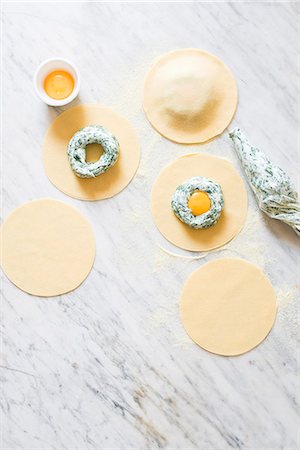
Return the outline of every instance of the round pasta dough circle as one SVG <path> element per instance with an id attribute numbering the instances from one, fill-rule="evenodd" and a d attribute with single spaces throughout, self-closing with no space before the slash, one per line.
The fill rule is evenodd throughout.
<path id="1" fill-rule="evenodd" d="M 88 275 L 93 265 L 95 254 L 95 240 L 92 228 L 78 210 L 62 202 L 51 199 L 41 199 L 26 203 L 14 210 L 6 219 L 1 228 L 2 249 L 1 256 L 1 264 L 4 272 L 7 276 L 17 287 L 30 294 L 45 297 L 61 295 L 77 288 Z"/>
<path id="2" fill-rule="evenodd" d="M 117 194 L 121 191 L 130 183 L 136 172 L 139 164 L 140 156 L 140 148 L 137 134 L 129 122 L 110 108 L 96 104 L 88 104 L 74 107 L 59 115 L 50 126 L 46 134 L 44 142 L 44 154 L 43 159 L 46 172 L 49 179 L 57 188 L 66 194 L 76 199 L 92 201 L 109 198 Z M 92 178 L 81 178 L 75 175 L 70 166 L 67 153 L 68 144 L 73 135 L 80 129 L 91 124 L 97 124 L 103 126 L 113 134 L 118 140 L 120 147 L 120 153 L 117 162 L 105 173 L 98 177 Z M 92 150 L 98 150 L 91 144 Z"/>
<path id="3" fill-rule="evenodd" d="M 224 159 L 206 154 L 193 153 L 177 158 L 162 170 L 154 184 L 151 195 L 151 210 L 154 221 L 161 234 L 169 241 L 178 247 L 191 251 L 208 251 L 222 246 L 234 238 L 241 230 L 246 220 L 247 208 L 247 193 L 242 179 L 230 162 Z M 202 176 L 217 182 L 221 187 L 224 199 L 224 206 L 220 217 L 217 223 L 208 229 L 194 229 L 179 220 L 175 215 L 170 205 L 173 194 L 178 186 L 188 179 L 197 176 Z"/>
<path id="4" fill-rule="evenodd" d="M 145 81 L 143 103 L 145 113 L 152 126 L 165 137 L 176 142 L 186 144 L 204 142 L 222 133 L 230 123 L 236 110 L 238 97 L 236 82 L 230 70 L 219 58 L 201 49 L 187 48 L 170 52 L 157 59 L 147 76 Z"/>
<path id="5" fill-rule="evenodd" d="M 270 331 L 274 323 L 276 315 L 276 298 L 274 290 L 269 280 L 258 267 L 242 259 L 230 258 L 225 258 L 208 262 L 193 272 L 184 285 L 180 301 L 180 317 L 186 331 L 193 341 L 206 350 L 219 355 L 230 356 L 240 355 L 252 349 L 262 342 Z"/>

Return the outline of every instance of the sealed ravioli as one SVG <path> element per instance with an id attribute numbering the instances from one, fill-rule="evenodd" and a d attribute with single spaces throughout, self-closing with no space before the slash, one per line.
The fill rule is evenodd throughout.
<path id="1" fill-rule="evenodd" d="M 156 60 L 146 77 L 144 90 L 143 105 L 145 113 L 152 126 L 161 134 L 172 141 L 185 144 L 204 142 L 222 133 L 230 123 L 236 110 L 238 96 L 236 82 L 229 68 L 216 56 L 200 49 L 188 48 L 173 51 L 164 55 Z"/>

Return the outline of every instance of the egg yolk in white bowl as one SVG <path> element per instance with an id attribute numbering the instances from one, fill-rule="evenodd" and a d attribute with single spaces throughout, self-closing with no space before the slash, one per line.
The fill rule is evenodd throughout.
<path id="1" fill-rule="evenodd" d="M 62 70 L 56 70 L 49 73 L 46 77 L 44 81 L 44 89 L 48 96 L 52 98 L 57 100 L 61 100 L 66 98 L 70 96 L 74 88 L 74 80 L 70 73 L 66 71 Z"/>

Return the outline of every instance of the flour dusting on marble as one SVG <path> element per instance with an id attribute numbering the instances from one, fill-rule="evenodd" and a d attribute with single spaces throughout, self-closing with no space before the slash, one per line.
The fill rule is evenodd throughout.
<path id="1" fill-rule="evenodd" d="M 255 210 L 249 206 L 246 222 L 244 227 L 240 234 L 237 237 L 224 247 L 219 250 L 222 252 L 226 252 L 226 256 L 241 257 L 246 259 L 264 269 L 266 264 L 270 262 L 270 257 L 267 253 L 267 249 L 262 237 L 261 228 L 262 221 L 256 208 Z"/>

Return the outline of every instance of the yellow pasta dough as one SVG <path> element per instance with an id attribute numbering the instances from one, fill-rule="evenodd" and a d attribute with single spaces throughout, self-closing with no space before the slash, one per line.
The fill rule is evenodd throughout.
<path id="1" fill-rule="evenodd" d="M 151 124 L 160 134 L 173 141 L 185 144 L 204 142 L 222 133 L 231 121 L 236 110 L 238 97 L 235 79 L 226 65 L 215 56 L 203 50 L 190 48 L 173 51 L 160 57 L 155 63 L 146 77 L 144 90 L 143 105 L 146 115 Z"/>
<path id="2" fill-rule="evenodd" d="M 212 261 L 203 265 L 194 272 L 185 283 L 180 300 L 180 317 L 186 331 L 193 341 L 206 350 L 216 354 L 230 356 L 242 354 L 252 349 L 262 342 L 270 331 L 274 323 L 276 315 L 276 299 L 274 290 L 269 280 L 259 268 L 249 262 L 239 259 L 227 258 Z"/>
<path id="3" fill-rule="evenodd" d="M 1 265 L 6 275 L 16 286 L 30 294 L 41 296 L 54 296 L 63 294 L 72 290 L 79 286 L 87 276 L 92 268 L 95 256 L 95 239 L 91 226 L 81 214 L 74 208 L 60 201 L 49 199 L 41 199 L 26 203 L 13 211 L 7 218 L 1 228 Z"/>
<path id="4" fill-rule="evenodd" d="M 44 142 L 44 164 L 47 175 L 50 180 L 56 187 L 69 196 L 82 200 L 98 200 L 112 197 L 124 189 L 133 178 L 138 168 L 140 157 L 140 148 L 137 134 L 129 122 L 110 108 L 96 104 L 88 104 L 74 107 L 66 111 L 56 118 L 47 131 Z M 71 169 L 67 154 L 67 146 L 69 141 L 78 130 L 89 125 L 102 125 L 116 137 L 120 146 L 120 152 L 118 162 L 106 172 L 95 178 L 79 178 Z M 93 143 L 90 154 L 93 161 L 98 160 L 97 147 Z"/>
<path id="5" fill-rule="evenodd" d="M 154 184 L 151 196 L 151 210 L 154 221 L 161 234 L 173 244 L 186 250 L 195 251 L 208 251 L 219 247 L 225 244 L 235 237 L 241 230 L 245 222 L 247 211 L 247 194 L 243 181 L 230 162 L 224 159 L 206 154 L 193 153 L 177 158 L 162 170 Z M 177 186 L 194 176 L 203 176 L 220 184 L 224 198 L 224 207 L 218 222 L 210 228 L 204 229 L 192 229 L 176 217 L 171 207 L 172 196 Z"/>

